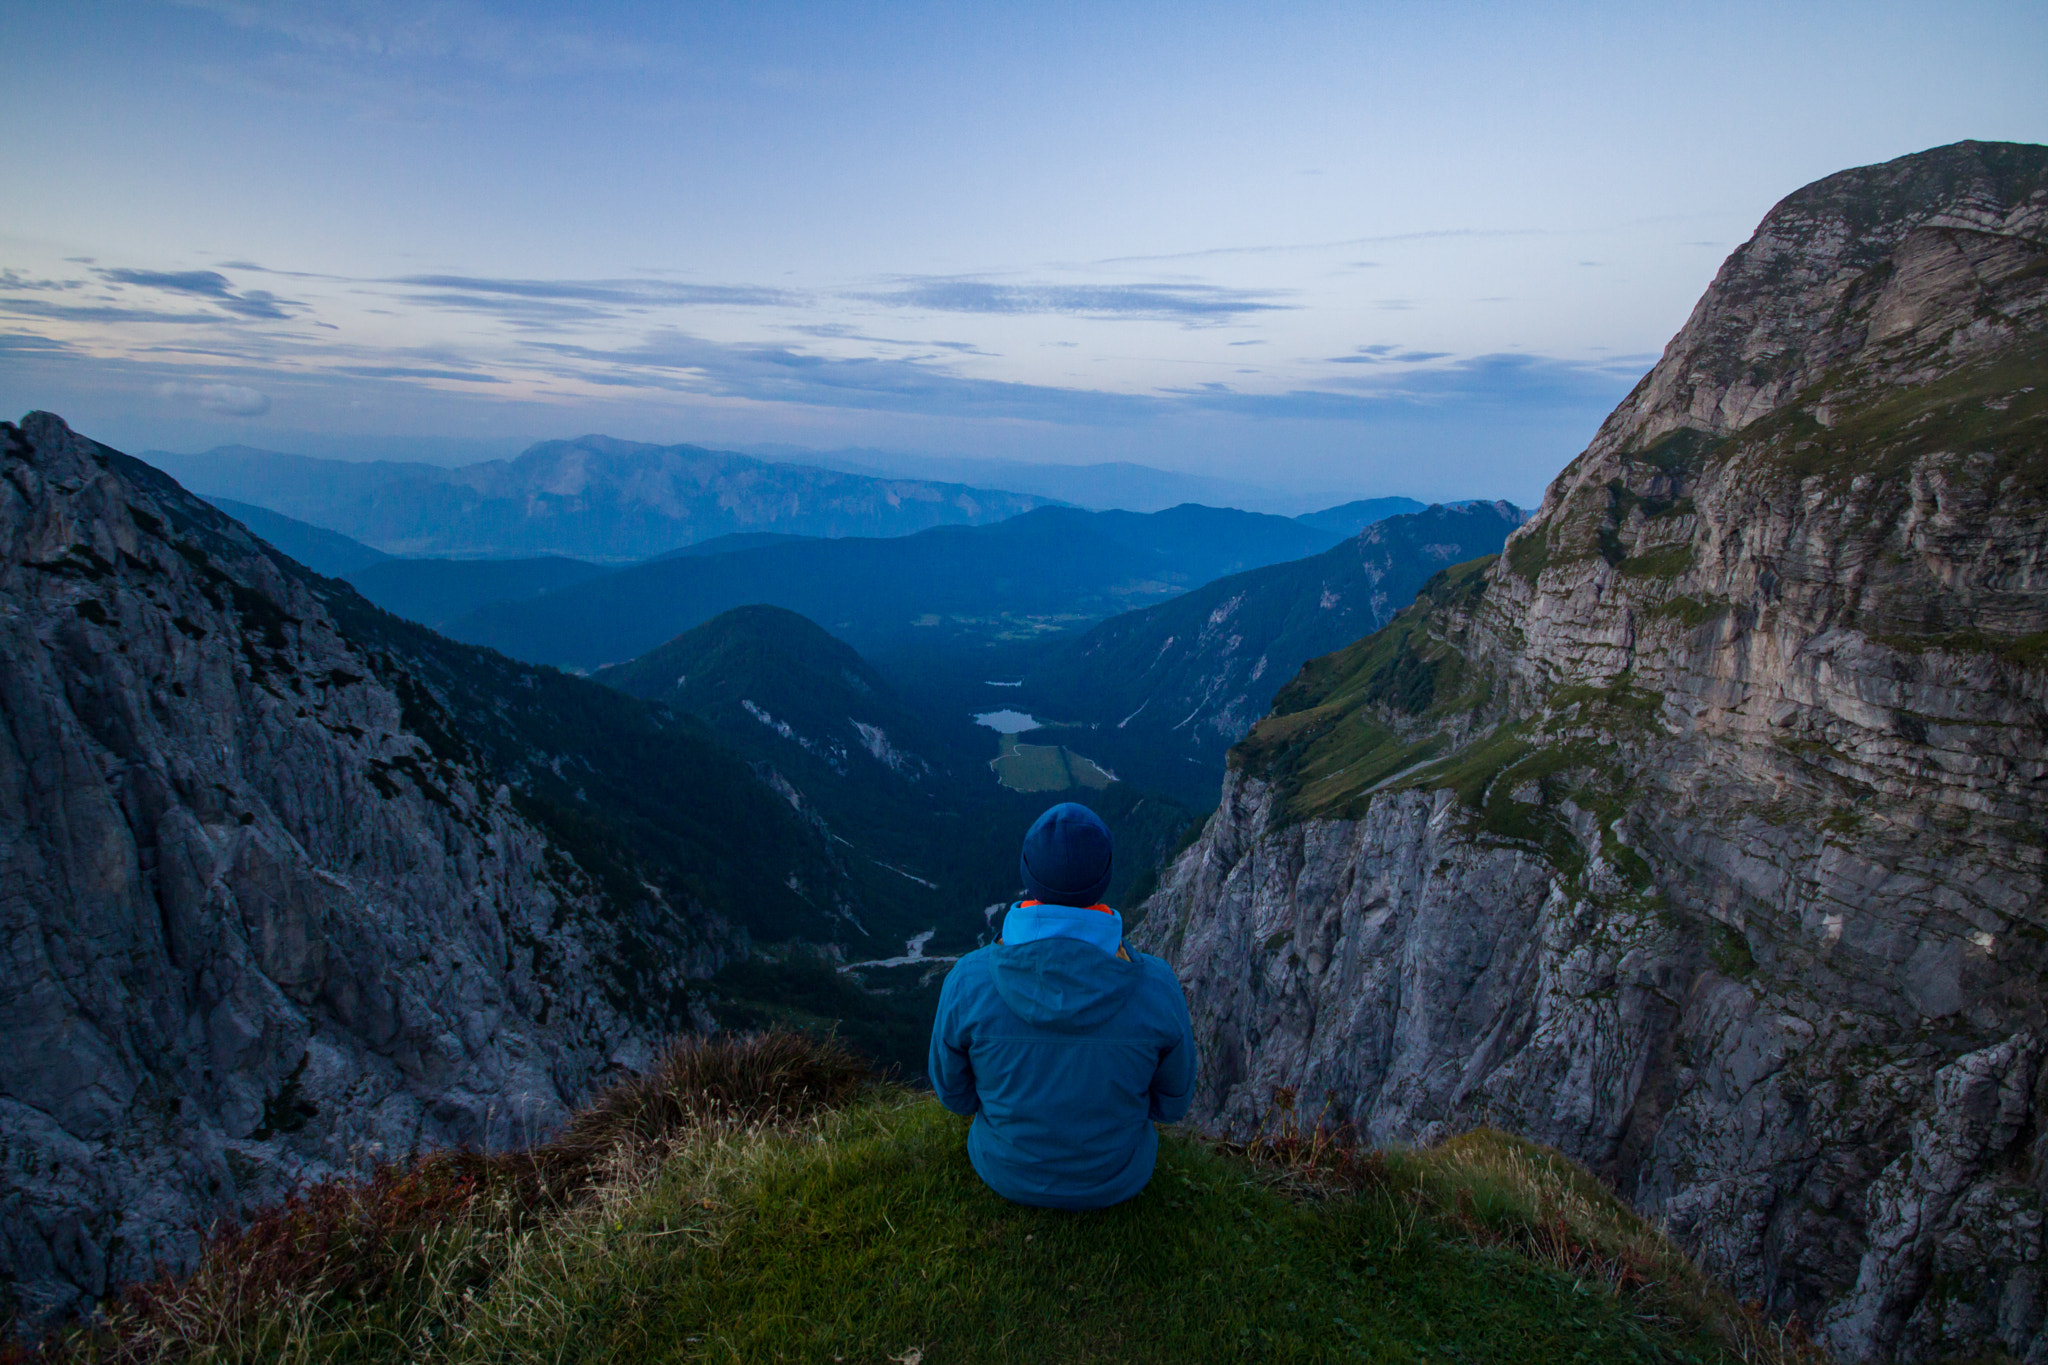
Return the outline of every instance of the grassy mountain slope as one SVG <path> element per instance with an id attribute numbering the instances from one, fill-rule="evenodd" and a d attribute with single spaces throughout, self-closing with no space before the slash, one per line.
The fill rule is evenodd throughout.
<path id="1" fill-rule="evenodd" d="M 1148 1189 L 1113 1210 L 1075 1214 L 1010 1206 L 980 1184 L 964 1155 L 966 1122 L 900 1089 L 859 1088 L 843 1057 L 786 1035 L 685 1046 L 653 1075 L 604 1096 L 555 1145 L 495 1159 L 431 1156 L 359 1186 L 329 1186 L 220 1240 L 196 1277 L 152 1286 L 116 1311 L 110 1327 L 55 1344 L 58 1361 L 609 1361 L 1399 1361 L 1802 1362 L 1812 1357 L 1747 1314 L 1581 1170 L 1536 1146 L 1480 1131 L 1419 1152 L 1366 1153 L 1297 1132 L 1230 1150 L 1169 1130 Z"/>
<path id="2" fill-rule="evenodd" d="M 889 539 L 802 540 L 717 555 L 669 559 L 640 565 L 522 603 L 486 607 L 451 625 L 451 634 L 523 658 L 585 669 L 625 661 L 732 607 L 767 602 L 802 614 L 865 653 L 979 648 L 989 641 L 1061 629 L 1154 601 L 1226 574 L 1322 550 L 1334 536 L 1278 517 L 1188 505 L 1149 515 L 1045 507 L 988 527 L 949 526 Z"/>
<path id="3" fill-rule="evenodd" d="M 1438 507 L 1379 520 L 1352 538 L 1318 555 L 1225 577 L 1169 601 L 1103 621 L 1081 636 L 1043 652 L 1026 675 L 1016 700 L 1038 716 L 1082 728 L 1070 741 L 1129 779 L 1174 792 L 1190 802 L 1212 801 L 1228 748 L 1250 729 L 1301 661 L 1327 653 L 1384 625 L 1431 575 L 1448 564 L 1496 552 L 1519 522 L 1519 511 L 1504 503 Z"/>

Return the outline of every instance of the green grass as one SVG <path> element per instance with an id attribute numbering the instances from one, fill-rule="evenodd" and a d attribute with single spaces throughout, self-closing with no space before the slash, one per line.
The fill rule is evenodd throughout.
<path id="1" fill-rule="evenodd" d="M 1731 605 L 1724 600 L 1709 601 L 1686 595 L 1676 595 L 1661 602 L 1648 613 L 1651 620 L 1675 620 L 1685 629 L 1694 629 L 1709 621 L 1719 619 L 1728 613 Z"/>
<path id="2" fill-rule="evenodd" d="M 1511 571 L 1532 586 L 1536 585 L 1549 560 L 1548 528 L 1541 527 L 1513 541 L 1507 551 Z"/>
<path id="3" fill-rule="evenodd" d="M 1027 745 L 1020 743 L 1015 734 L 1003 734 L 999 757 L 991 763 L 1002 785 L 1016 791 L 1032 793 L 1062 791 L 1077 787 L 1105 790 L 1115 779 L 1093 761 L 1062 746 Z"/>
<path id="4" fill-rule="evenodd" d="M 1288 1092 L 1275 1092 L 1281 1122 L 1252 1144 L 1223 1144 L 1167 1129 L 1153 1181 L 1133 1201 L 1081 1214 L 1011 1206 L 981 1184 L 965 1156 L 967 1121 L 900 1087 L 860 1084 L 858 1062 L 839 1044 L 783 1033 L 679 1044 L 650 1075 L 601 1096 L 561 1138 L 525 1154 L 427 1156 L 360 1183 L 330 1183 L 215 1239 L 196 1274 L 131 1291 L 101 1327 L 47 1344 L 56 1361 L 575 1363 L 833 1361 L 885 1362 L 1272 1361 L 1757 1362 L 1817 1365 L 1804 1343 L 1736 1303 L 1591 1176 L 1551 1150 L 1483 1129 L 1425 1150 L 1370 1151 L 1300 1122 Z"/>
<path id="5" fill-rule="evenodd" d="M 1696 549 L 1690 542 L 1660 546 L 1625 558 L 1619 564 L 1620 571 L 1624 577 L 1665 579 L 1677 577 L 1693 567 L 1696 556 Z"/>
<path id="6" fill-rule="evenodd" d="M 1450 1360 L 1648 1361 L 1713 1358 L 1712 1344 L 1645 1323 L 1621 1300 L 1511 1251 L 1437 1236 L 1408 1202 L 1383 1192 L 1319 1203 L 1292 1200 L 1261 1183 L 1256 1170 L 1187 1138 L 1169 1138 L 1152 1185 L 1137 1199 L 1111 1210 L 1080 1214 L 1018 1208 L 990 1193 L 973 1174 L 964 1151 L 967 1123 L 928 1101 L 898 1094 L 872 1099 L 806 1135 L 754 1145 L 719 1172 L 689 1162 L 651 1182 L 604 1226 L 495 1285 L 469 1329 L 477 1358 L 516 1361 L 882 1361 L 916 1352 L 929 1361 Z"/>
<path id="7" fill-rule="evenodd" d="M 1877 642 L 1905 652 L 1916 653 L 1939 650 L 1955 653 L 1984 653 L 2024 668 L 2039 669 L 2048 665 L 2048 633 L 2034 633 L 2016 636 L 1998 636 L 1974 628 L 1941 633 L 1914 635 L 1897 632 L 1879 634 L 1874 637 Z"/>

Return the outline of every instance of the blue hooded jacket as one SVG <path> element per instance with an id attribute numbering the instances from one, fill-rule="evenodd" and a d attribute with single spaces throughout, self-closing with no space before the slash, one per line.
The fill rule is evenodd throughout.
<path id="1" fill-rule="evenodd" d="M 1004 941 L 962 956 L 945 979 L 932 1034 L 928 1072 L 939 1099 L 954 1112 L 974 1117 L 967 1145 L 974 1169 L 993 1190 L 1015 1203 L 1057 1208 L 1101 1208 L 1131 1198 L 1144 1188 L 1154 1168 L 1158 1139 L 1152 1123 L 1178 1121 L 1190 1107 L 1195 1076 L 1194 1048 L 1185 995 L 1165 961 L 1121 946 L 1121 918 L 1093 908 L 1019 904 L 1004 922 Z"/>

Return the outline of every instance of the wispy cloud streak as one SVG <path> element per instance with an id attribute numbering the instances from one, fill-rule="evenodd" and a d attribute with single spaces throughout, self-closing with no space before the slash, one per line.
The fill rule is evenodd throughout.
<path id="1" fill-rule="evenodd" d="M 966 277 L 910 278 L 895 289 L 851 295 L 862 300 L 900 308 L 975 314 L 1062 314 L 1104 319 L 1110 318 L 1204 322 L 1228 321 L 1248 314 L 1294 310 L 1298 305 L 1284 301 L 1278 291 L 1237 289 L 1204 284 L 1007 284 Z"/>

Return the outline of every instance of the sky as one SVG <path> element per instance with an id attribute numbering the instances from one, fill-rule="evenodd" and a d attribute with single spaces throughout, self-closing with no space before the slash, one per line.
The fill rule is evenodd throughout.
<path id="1" fill-rule="evenodd" d="M 243 444 L 311 454 L 469 461 L 588 431 L 663 443 L 869 448 L 1067 463 L 1120 460 L 1330 496 L 1505 497 L 1529 505 L 1658 355 L 1726 256 L 1779 198 L 1824 175 L 1966 138 L 2048 142 L 2048 6 L 2036 3 L 1677 4 L 578 4 L 0 0 L 0 176 L 0 413 L 52 409 L 85 433 L 131 451 Z"/>

